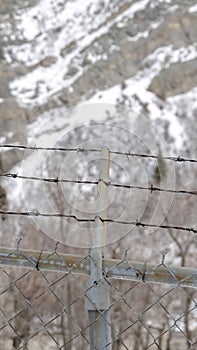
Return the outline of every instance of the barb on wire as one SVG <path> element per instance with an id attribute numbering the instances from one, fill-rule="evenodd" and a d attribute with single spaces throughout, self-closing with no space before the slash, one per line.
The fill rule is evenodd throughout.
<path id="1" fill-rule="evenodd" d="M 41 257 L 43 250 L 41 250 L 37 260 L 36 263 L 35 267 L 39 272 L 40 268 L 39 270 L 39 265 Z"/>
<path id="2" fill-rule="evenodd" d="M 33 150 L 50 151 L 54 151 L 71 152 L 81 153 L 90 152 L 101 152 L 101 150 L 96 148 L 86 149 L 82 147 L 75 147 L 71 148 L 61 147 L 49 147 L 35 146 L 37 145 L 32 146 L 22 145 L 6 144 L 2 144 L 1 143 L 0 148 L 9 148 L 25 150 Z"/>
<path id="3" fill-rule="evenodd" d="M 128 252 L 130 248 L 126 248 L 124 251 L 124 258 L 122 259 L 127 260 L 127 258 Z"/>
<path id="4" fill-rule="evenodd" d="M 192 232 L 196 234 L 197 232 L 197 230 L 193 228 L 180 226 L 174 225 L 166 225 L 150 224 L 141 222 L 137 220 L 135 221 L 128 221 L 109 219 L 111 218 L 107 219 L 104 219 L 106 220 L 100 219 L 104 222 L 114 223 L 118 224 L 129 225 L 133 225 L 139 227 L 139 226 L 142 227 L 159 228 L 166 229 L 171 229 L 187 231 Z"/>
<path id="5" fill-rule="evenodd" d="M 61 243 L 58 241 L 56 241 L 54 247 L 54 251 L 52 252 L 57 253 L 58 245 Z"/>
<path id="6" fill-rule="evenodd" d="M 6 144 L 2 144 L 1 143 L 0 148 L 9 148 L 25 150 L 35 150 L 52 151 L 73 152 L 81 153 L 92 152 L 101 152 L 101 150 L 96 148 L 88 148 L 90 149 L 76 147 L 78 148 L 55 147 L 50 147 L 32 146 L 22 145 Z M 179 156 L 159 156 L 148 154 L 144 154 L 131 152 L 115 151 L 111 150 L 110 153 L 113 154 L 117 155 L 126 156 L 128 160 L 129 159 L 133 157 L 145 158 L 156 159 L 171 160 L 169 161 L 182 162 L 180 163 L 186 162 L 197 163 L 197 159 L 192 159 Z"/>
<path id="7" fill-rule="evenodd" d="M 24 212 L 10 211 L 2 211 L 1 209 L 0 214 L 1 215 L 21 216 L 40 217 L 48 217 L 70 218 L 75 220 L 79 222 L 94 222 L 95 220 L 96 219 L 79 218 L 75 215 L 70 215 L 59 213 L 41 213 L 38 211 L 28 211 Z"/>
<path id="8" fill-rule="evenodd" d="M 123 185 L 125 184 L 110 183 L 109 186 L 120 188 L 134 189 L 145 190 L 150 191 L 150 193 L 155 192 L 164 192 L 178 194 L 186 194 L 197 195 L 197 191 L 195 190 L 187 190 L 179 189 L 181 190 L 166 189 L 158 187 L 156 187 L 151 184 L 151 185 L 147 187 L 143 186 L 129 185 L 127 184 Z"/>
<path id="9" fill-rule="evenodd" d="M 145 158 L 158 159 L 169 160 L 177 162 L 188 162 L 197 163 L 197 159 L 193 159 L 181 157 L 179 155 L 177 156 L 159 156 L 148 154 L 143 154 L 130 152 L 114 151 L 113 150 L 109 152 L 112 154 L 121 155 L 125 156 L 129 159 L 133 157 Z"/>
<path id="10" fill-rule="evenodd" d="M 84 181 L 80 180 L 64 179 L 59 179 L 58 177 L 52 178 L 48 178 L 31 176 L 27 176 L 19 175 L 15 173 L 7 173 L 3 174 L 0 174 L 0 177 L 5 177 L 9 178 L 18 179 L 28 180 L 46 182 L 58 184 L 61 183 L 71 183 L 86 184 L 90 184 L 94 185 L 98 184 L 98 181 Z"/>
<path id="11" fill-rule="evenodd" d="M 60 183 L 71 183 L 82 184 L 97 185 L 99 181 L 82 180 L 62 179 L 61 179 L 57 177 L 53 178 L 49 178 L 30 176 L 19 175 L 16 173 L 3 173 L 5 174 L 0 174 L 0 177 L 6 177 L 8 178 L 19 179 L 37 181 L 45 182 L 50 183 L 54 183 L 58 185 Z M 141 186 L 126 184 L 121 184 L 109 182 L 105 182 L 106 185 L 112 187 L 129 189 L 133 189 L 144 190 L 150 191 L 150 193 L 157 192 L 162 192 L 178 194 L 182 194 L 197 195 L 197 190 L 187 190 L 181 189 L 177 190 L 171 189 L 166 189 L 158 187 L 151 185 L 147 187 L 145 186 Z"/>
<path id="12" fill-rule="evenodd" d="M 0 215 L 20 216 L 35 217 L 43 217 L 64 218 L 69 218 L 74 220 L 78 222 L 95 222 L 95 218 L 80 218 L 75 215 L 64 214 L 60 213 L 41 213 L 38 211 L 16 212 L 18 211 L 6 211 L 0 210 Z M 195 229 L 192 227 L 188 227 L 173 225 L 166 225 L 150 224 L 138 221 L 139 220 L 132 221 L 128 221 L 112 219 L 113 218 L 104 219 L 100 217 L 98 218 L 103 222 L 110 223 L 140 227 L 145 227 L 167 229 L 172 229 L 185 231 L 192 232 L 195 234 L 197 233 L 197 229 Z"/>
<path id="13" fill-rule="evenodd" d="M 162 266 L 165 262 L 165 259 L 168 252 L 167 250 L 163 251 L 160 251 L 162 257 L 161 260 L 161 264 Z"/>
<path id="14" fill-rule="evenodd" d="M 17 244 L 16 248 L 18 251 L 22 240 L 22 239 L 20 236 L 18 239 L 17 237 Z"/>

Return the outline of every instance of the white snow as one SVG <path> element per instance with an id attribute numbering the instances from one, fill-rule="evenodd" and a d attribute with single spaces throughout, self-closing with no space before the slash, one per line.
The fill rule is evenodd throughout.
<path id="1" fill-rule="evenodd" d="M 167 68 L 171 62 L 175 63 L 181 60 L 182 62 L 190 60 L 197 57 L 197 53 L 195 49 L 192 45 L 186 48 L 181 48 L 174 51 L 172 45 L 167 46 L 158 48 L 143 61 L 145 68 L 140 71 L 133 77 L 125 81 L 127 88 L 124 89 L 124 94 L 131 96 L 135 94 L 145 103 L 150 100 L 150 96 L 152 93 L 147 90 L 150 84 L 153 79 L 163 68 Z M 97 102 L 106 103 L 114 103 L 121 93 L 121 89 L 120 85 L 117 85 L 104 91 L 99 91 L 92 97 L 87 101 L 95 103 Z M 145 67 L 148 66 L 148 68 Z"/>
<path id="2" fill-rule="evenodd" d="M 6 179 L 3 179 L 2 183 L 6 190 L 6 193 L 9 204 L 9 209 L 12 210 L 16 210 L 16 206 L 18 208 L 20 208 L 22 204 L 22 195 L 23 183 L 22 179 L 15 179 L 17 180 L 8 179 L 4 178 Z M 19 175 L 22 174 L 22 164 L 20 163 L 12 168 L 11 171 L 11 172 Z"/>
<path id="3" fill-rule="evenodd" d="M 183 112 L 187 115 L 187 119 L 188 118 L 192 117 L 193 110 L 197 109 L 197 88 L 195 88 L 190 91 L 186 93 L 178 95 L 173 97 L 169 97 L 167 100 L 167 101 L 171 107 L 172 108 L 177 109 L 181 107 L 182 106 L 184 106 L 184 110 Z M 192 109 L 191 107 L 192 105 Z"/>
<path id="4" fill-rule="evenodd" d="M 197 12 L 197 4 L 196 4 L 192 6 L 191 6 L 188 11 L 190 13 L 192 13 Z"/>
<path id="5" fill-rule="evenodd" d="M 26 104 L 44 103 L 48 100 L 49 96 L 57 92 L 64 87 L 68 87 L 83 73 L 83 69 L 80 64 L 80 62 L 76 63 L 76 67 L 77 71 L 75 75 L 70 78 L 67 74 L 67 67 L 76 54 L 76 50 L 68 54 L 66 58 L 59 56 L 57 62 L 51 66 L 46 68 L 40 66 L 29 74 L 17 79 L 10 84 L 13 95 L 17 96 L 21 103 L 25 105 Z M 173 49 L 172 44 L 163 48 L 158 49 L 154 53 L 147 57 L 147 61 L 156 59 L 157 63 L 152 68 L 151 76 L 155 69 L 155 75 L 163 67 L 167 68 L 171 63 L 188 61 L 197 57 L 196 45 L 192 45 L 174 50 Z M 95 62 L 99 59 L 107 59 L 107 55 L 95 56 L 89 54 L 89 59 Z M 133 40 L 138 40 L 140 35 L 148 36 L 148 32 L 140 33 L 136 39 L 134 36 Z M 146 76 L 150 74 L 150 70 Z"/>
<path id="6" fill-rule="evenodd" d="M 69 41 L 71 37 L 72 39 L 79 40 L 87 34 L 87 32 L 98 29 L 101 24 L 103 24 L 110 15 L 110 0 L 103 0 L 101 6 L 99 1 L 85 0 L 68 1 L 62 5 L 61 1 L 57 1 L 55 5 L 53 0 L 42 0 L 39 4 L 31 9 L 24 12 L 21 17 L 20 29 L 21 27 L 27 40 L 31 40 L 37 36 L 42 28 L 44 32 L 63 26 L 65 26 L 64 34 L 66 34 Z M 141 0 L 131 5 L 129 9 L 125 11 L 123 15 L 125 16 L 133 17 L 135 13 L 145 8 L 150 1 L 151 0 Z M 117 11 L 121 4 L 117 1 L 113 3 L 113 12 Z M 121 20 L 122 14 L 111 21 L 111 25 Z"/>
<path id="7" fill-rule="evenodd" d="M 174 6 L 169 7 L 168 11 L 172 13 L 176 11 L 179 7 L 178 5 L 174 5 Z"/>
<path id="8" fill-rule="evenodd" d="M 121 88 L 119 84 L 103 91 L 100 91 L 95 94 L 89 99 L 88 98 L 88 103 L 101 103 L 112 104 L 112 105 L 116 103 L 117 98 L 120 96 L 121 92 Z"/>
<path id="9" fill-rule="evenodd" d="M 13 138 L 14 132 L 7 132 L 5 136 L 0 136 L 0 144 L 4 144 L 9 141 L 10 138 L 11 140 L 12 136 Z M 0 148 L 0 153 L 3 152 L 9 151 L 7 150 L 9 149 Z"/>
<path id="10" fill-rule="evenodd" d="M 27 40 L 35 39 L 32 43 L 28 43 L 20 46 L 13 46 L 12 49 L 13 53 L 17 60 L 25 62 L 29 65 L 39 62 L 39 60 L 48 55 L 58 55 L 61 49 L 67 45 L 72 41 L 76 41 L 79 45 L 79 50 L 93 41 L 95 38 L 108 30 L 108 26 L 107 25 L 100 28 L 100 25 L 105 22 L 110 13 L 109 11 L 105 11 L 109 1 L 105 0 L 103 6 L 99 9 L 99 2 L 95 1 L 93 4 L 91 0 L 84 0 L 83 2 L 79 0 L 75 1 L 67 1 L 62 8 L 62 6 L 60 1 L 55 4 L 53 0 L 43 0 L 35 7 L 22 13 L 19 26 Z M 23 55 L 20 54 L 22 50 Z"/>
<path id="11" fill-rule="evenodd" d="M 158 0 L 158 2 L 163 2 L 169 4 L 173 1 L 171 0 Z"/>
<path id="12" fill-rule="evenodd" d="M 87 124 L 91 121 L 96 121 L 100 122 L 106 118 L 106 110 L 111 108 L 111 111 L 114 111 L 114 105 L 106 103 L 108 102 L 100 104 L 94 101 L 90 101 L 87 103 L 80 103 L 75 107 L 67 110 L 63 107 L 53 109 L 50 111 L 45 112 L 34 122 L 28 126 L 28 142 L 33 145 L 41 146 L 46 147 L 52 147 L 57 141 L 63 135 L 71 130 L 77 126 Z"/>
<path id="13" fill-rule="evenodd" d="M 136 13 L 144 9 L 151 1 L 152 0 L 140 0 L 142 1 L 138 1 L 131 5 L 124 13 L 120 15 L 116 18 L 116 22 L 121 23 L 126 17 L 129 18 L 133 18 L 135 14 Z"/>
<path id="14" fill-rule="evenodd" d="M 197 44 L 192 44 L 194 45 L 190 45 L 187 47 L 182 47 L 178 49 L 173 51 L 172 53 L 172 57 L 170 58 L 170 62 L 173 63 L 175 63 L 179 61 L 182 62 L 186 62 L 195 59 L 197 56 Z"/>
<path id="15" fill-rule="evenodd" d="M 114 105 L 89 103 L 87 104 L 80 104 L 71 110 L 67 110 L 63 107 L 46 112 L 34 122 L 28 126 L 27 130 L 28 134 L 28 146 L 54 147 L 58 147 L 58 142 L 76 127 L 81 126 L 89 125 L 90 121 L 99 122 L 106 119 L 106 110 L 111 110 L 112 114 L 114 111 Z M 32 174 L 40 176 L 45 176 L 46 161 L 48 156 L 48 151 L 39 151 L 39 157 L 37 151 L 27 151 L 25 154 L 24 160 L 19 164 L 11 169 L 11 172 L 19 175 L 32 176 Z M 31 183 L 18 179 L 12 181 L 10 186 L 10 179 L 5 178 L 3 184 L 7 192 L 11 210 L 21 206 L 24 208 L 26 204 L 29 210 L 34 210 L 34 209 L 29 202 L 30 198 L 24 202 L 22 196 L 27 196 Z M 40 184 L 35 182 L 34 189 Z M 3 143 L 6 139 L 0 139 Z M 41 187 L 40 192 L 45 190 Z M 42 196 L 45 196 L 44 191 Z"/>
<path id="16" fill-rule="evenodd" d="M 49 67 L 45 67 L 39 66 L 34 68 L 33 71 L 11 82 L 10 87 L 14 96 L 16 96 L 22 105 L 28 105 L 41 104 L 47 102 L 48 98 L 63 88 L 68 87 L 83 73 L 81 58 L 81 51 L 89 45 L 98 37 L 108 32 L 111 26 L 115 24 L 121 26 L 135 15 L 139 11 L 144 9 L 152 0 L 143 0 L 135 2 L 122 13 L 109 20 L 111 13 L 115 13 L 125 1 L 113 3 L 113 10 L 109 0 L 102 1 L 102 7 L 99 1 L 84 0 L 83 2 L 79 0 L 63 2 L 59 0 L 55 2 L 52 0 L 41 0 L 39 4 L 29 9 L 18 11 L 16 18 L 18 22 L 18 26 L 17 30 L 20 34 L 18 38 L 23 35 L 27 40 L 32 41 L 21 45 L 11 45 L 5 49 L 5 56 L 8 62 L 12 61 L 11 56 L 15 57 L 13 64 L 17 65 L 18 61 L 28 66 L 35 65 L 40 62 L 43 58 L 50 56 L 55 56 L 58 60 Z M 146 31 L 139 33 L 134 37 L 129 38 L 130 41 L 135 41 L 149 36 L 151 29 L 158 27 L 161 21 L 157 23 L 152 23 Z M 191 48 L 191 52 L 183 48 L 180 59 L 183 60 L 188 60 L 195 56 L 195 52 L 196 48 Z M 76 42 L 76 45 L 71 52 L 64 57 L 60 56 L 60 51 L 72 42 Z M 88 59 L 94 63 L 99 60 L 106 60 L 108 55 L 99 55 L 95 56 L 90 53 Z M 69 76 L 69 67 L 75 68 L 76 72 L 73 76 Z M 5 24 L 5 31 L 12 35 L 10 26 Z M 171 58 L 175 63 L 178 50 L 177 50 Z M 169 3 L 172 1 L 165 1 Z"/>
<path id="17" fill-rule="evenodd" d="M 112 25 L 116 24 L 121 26 L 137 12 L 144 9 L 152 1 L 148 0 L 143 0 L 132 3 L 130 7 L 110 21 L 105 20 L 111 15 L 109 10 L 110 4 L 110 0 L 105 0 L 100 8 L 99 1 L 84 0 L 83 2 L 78 0 L 74 1 L 68 1 L 63 5 L 62 1 L 42 0 L 38 5 L 17 14 L 20 29 L 24 36 L 29 40 L 34 39 L 34 45 L 27 43 L 23 45 L 12 47 L 17 59 L 29 65 L 37 62 L 48 55 L 52 55 L 57 57 L 57 61 L 49 67 L 46 68 L 39 66 L 28 74 L 17 79 L 10 84 L 13 93 L 23 105 L 40 104 L 46 102 L 51 95 L 57 92 L 64 87 L 72 89 L 71 85 L 83 72 L 80 57 L 80 53 L 85 47 L 89 45 L 98 37 L 106 33 Z M 132 100 L 132 104 L 139 113 L 142 104 L 146 104 L 150 113 L 152 118 L 156 118 L 161 117 L 161 111 L 157 106 L 157 99 L 151 92 L 147 90 L 152 80 L 163 68 L 167 68 L 171 63 L 188 61 L 197 57 L 196 45 L 192 45 L 174 50 L 172 44 L 158 49 L 146 58 L 143 63 L 145 67 L 135 76 L 129 79 L 125 82 L 127 87 L 123 91 L 126 96 Z M 97 92 L 92 98 L 88 100 L 88 103 L 109 103 L 113 105 L 121 98 L 122 90 L 120 85 L 117 85 L 104 91 Z M 176 139 L 177 147 L 181 146 L 181 139 L 182 129 L 173 112 L 165 109 L 166 119 L 170 121 L 170 129 L 173 135 L 176 128 Z M 152 23 L 147 30 L 138 34 L 129 40 L 134 41 L 148 37 L 150 30 L 159 26 L 161 21 L 156 23 Z M 60 54 L 60 50 L 74 40 L 76 41 L 76 47 L 68 54 L 63 58 Z M 89 52 L 88 59 L 94 63 L 101 59 L 107 59 L 107 55 L 94 55 Z M 68 76 L 68 68 L 71 62 L 77 73 L 72 76 Z M 124 2 L 116 2 L 112 5 L 114 13 Z M 177 5 L 168 8 L 173 11 L 177 9 Z M 138 97 L 139 101 L 137 103 L 134 96 Z M 113 50 L 119 50 L 118 46 L 113 48 Z M 76 123 L 77 118 L 72 117 Z M 166 4 L 172 2 L 166 0 Z M 7 59 L 9 59 L 9 55 L 7 51 Z M 194 5 L 190 10 L 194 10 Z"/>
<path id="18" fill-rule="evenodd" d="M 148 83 L 148 79 L 143 81 L 137 81 L 133 79 L 133 80 L 129 82 L 129 87 L 124 90 L 124 95 L 130 99 L 131 103 L 131 107 L 134 112 L 139 113 L 142 111 L 142 105 L 133 100 L 133 96 L 137 95 L 142 104 L 146 105 L 149 111 L 149 115 L 152 120 L 156 122 L 160 119 L 169 121 L 169 130 L 170 134 L 174 139 L 176 148 L 179 149 L 182 147 L 184 140 L 184 127 L 180 123 L 175 113 L 177 108 L 171 104 L 166 103 L 165 107 L 162 111 L 159 107 L 159 99 L 151 92 L 146 90 L 144 83 Z M 101 103 L 115 104 L 120 97 L 120 93 L 121 89 L 120 85 L 119 85 L 104 91 L 101 91 L 94 95 L 88 102 L 95 103 Z M 128 84 L 128 81 L 125 82 Z"/>
<path id="19" fill-rule="evenodd" d="M 143 32 L 140 32 L 136 35 L 134 37 L 130 37 L 129 36 L 128 41 L 132 41 L 131 42 L 137 41 L 141 38 L 148 38 L 150 31 L 147 30 Z"/>
<path id="20" fill-rule="evenodd" d="M 66 60 L 60 56 L 57 61 L 57 63 L 52 66 L 44 68 L 45 67 L 39 67 L 30 73 L 24 76 L 13 81 L 10 85 L 13 95 L 17 96 L 22 103 L 23 104 L 30 104 L 43 103 L 47 101 L 50 95 L 51 95 L 58 91 L 63 87 L 69 86 L 76 79 L 80 76 L 82 72 L 82 68 L 78 67 L 78 73 L 73 77 L 66 79 L 67 68 L 66 61 L 70 61 L 68 56 Z"/>
<path id="21" fill-rule="evenodd" d="M 181 125 L 176 115 L 176 110 L 175 103 L 167 102 L 162 110 L 159 108 L 160 100 L 151 92 L 147 90 L 152 80 L 163 68 L 168 66 L 170 62 L 178 62 L 180 58 L 183 62 L 195 57 L 195 51 L 192 46 L 187 48 L 181 48 L 174 51 L 172 45 L 164 47 L 161 47 L 145 59 L 144 63 L 149 63 L 149 67 L 142 70 L 135 76 L 125 81 L 126 88 L 121 92 L 121 85 L 117 85 L 104 91 L 99 91 L 87 101 L 93 103 L 104 103 L 115 104 L 121 97 L 122 93 L 130 99 L 132 108 L 136 113 L 140 113 L 141 111 L 142 104 L 146 106 L 150 114 L 150 118 L 156 122 L 156 121 L 160 119 L 169 121 L 169 132 L 174 139 L 176 148 L 180 149 L 184 142 L 184 126 Z M 134 96 L 137 96 L 140 102 L 135 102 Z"/>
<path id="22" fill-rule="evenodd" d="M 4 136 L 2 137 L 0 137 L 0 143 L 3 143 L 1 144 L 5 143 L 6 139 L 6 137 Z M 2 149 L 0 149 L 0 152 L 4 150 Z"/>
<path id="23" fill-rule="evenodd" d="M 11 82 L 10 87 L 14 96 L 16 96 L 22 105 L 32 105 L 45 103 L 51 96 L 59 91 L 63 88 L 69 88 L 71 84 L 83 74 L 81 51 L 89 45 L 98 37 L 108 32 L 111 26 L 115 24 L 124 26 L 124 22 L 133 17 L 135 13 L 145 8 L 152 1 L 148 0 L 142 0 L 134 3 L 122 13 L 111 20 L 105 21 L 110 14 L 109 7 L 110 3 L 109 0 L 105 0 L 100 9 L 98 0 L 93 3 L 89 0 L 83 1 L 67 1 L 64 7 L 62 7 L 62 1 L 57 1 L 55 5 L 53 0 L 42 0 L 38 5 L 17 15 L 19 19 L 20 26 L 25 37 L 29 40 L 35 39 L 34 41 L 17 46 L 10 46 L 5 53 L 7 61 L 11 60 L 9 51 L 12 50 L 12 53 L 16 58 L 15 62 L 19 61 L 29 65 L 37 64 L 42 59 L 48 56 L 53 56 L 57 58 L 56 62 L 48 67 L 36 66 L 33 71 Z M 170 58 L 169 62 L 184 61 L 189 60 L 196 57 L 196 47 L 189 46 L 188 48 L 182 48 L 178 50 L 169 49 Z M 162 21 L 156 23 L 152 23 L 146 31 L 138 33 L 136 36 L 129 38 L 129 41 L 136 41 L 142 38 L 147 38 L 151 30 L 159 26 Z M 71 42 L 75 42 L 76 44 L 71 52 L 64 57 L 60 56 L 60 51 Z M 93 63 L 99 60 L 107 60 L 107 55 L 94 55 L 89 52 L 88 59 Z M 71 77 L 69 74 L 69 68 L 74 68 L 76 72 Z M 114 4 L 113 12 L 122 4 L 118 2 Z M 114 50 L 120 50 L 115 47 Z M 155 58 L 160 60 L 159 56 Z M 107 7 L 109 11 L 105 11 Z"/>
<path id="24" fill-rule="evenodd" d="M 132 4 L 130 8 L 110 21 L 105 22 L 110 13 L 108 11 L 104 11 L 106 6 L 109 5 L 109 1 L 105 0 L 105 5 L 96 16 L 90 16 L 86 14 L 90 11 L 97 11 L 99 2 L 94 4 L 89 0 L 83 2 L 79 1 L 72 2 L 68 1 L 62 11 L 59 11 L 59 2 L 56 9 L 53 1 L 43 0 L 39 5 L 25 12 L 21 16 L 21 27 L 26 38 L 30 40 L 35 39 L 34 43 L 27 43 L 22 45 L 9 47 L 5 54 L 6 58 L 10 63 L 10 50 L 12 50 L 12 55 L 17 59 L 14 61 L 21 61 L 29 66 L 37 63 L 46 56 L 53 56 L 57 57 L 57 61 L 51 67 L 45 68 L 40 66 L 36 68 L 31 72 L 24 76 L 16 79 L 10 85 L 13 95 L 17 96 L 22 105 L 28 104 L 32 105 L 36 104 L 45 103 L 50 96 L 64 87 L 67 87 L 82 74 L 81 62 L 79 57 L 82 50 L 93 42 L 98 37 L 108 32 L 109 28 L 116 23 L 120 23 L 123 17 L 132 17 L 138 11 L 144 8 L 151 0 L 142 0 Z M 72 41 L 76 41 L 76 46 L 70 54 L 63 58 L 60 54 L 61 49 Z M 67 78 L 68 66 L 75 60 L 77 61 L 73 65 L 77 67 L 77 73 L 71 78 Z M 62 27 L 59 34 L 55 33 L 55 27 Z M 57 15 L 54 23 L 54 11 L 56 11 Z M 142 34 L 143 38 L 147 36 L 149 32 Z M 47 35 L 47 31 L 53 31 L 53 34 L 49 32 L 52 35 Z M 38 28 L 42 31 L 38 34 Z M 106 55 L 101 59 L 107 59 Z M 95 60 L 100 59 L 97 56 Z M 101 26 L 104 22 L 106 24 Z"/>

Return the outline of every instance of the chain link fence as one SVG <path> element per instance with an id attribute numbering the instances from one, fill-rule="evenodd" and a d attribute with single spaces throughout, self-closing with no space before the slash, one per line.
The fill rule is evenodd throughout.
<path id="1" fill-rule="evenodd" d="M 102 348 L 93 345 L 95 341 L 90 339 L 96 334 L 94 326 L 100 324 L 102 335 L 106 342 L 103 348 L 128 349 L 196 349 L 197 343 L 196 329 L 197 321 L 196 303 L 197 275 L 197 269 L 179 268 L 173 268 L 166 266 L 164 256 L 161 256 L 161 263 L 155 265 L 133 262 L 128 259 L 126 253 L 122 260 L 103 260 L 103 267 L 101 273 L 102 279 L 96 279 L 88 284 L 91 262 L 91 255 L 84 257 L 60 254 L 55 249 L 52 253 L 14 249 L 3 248 L 0 253 L 1 269 L 0 307 L 1 319 L 0 331 L 1 335 L 1 347 L 8 349 L 73 349 Z M 97 290 L 104 295 L 108 290 L 111 299 L 103 301 L 108 303 L 105 309 L 100 309 L 100 299 L 97 294 Z M 106 311 L 111 316 L 107 319 Z"/>
<path id="2" fill-rule="evenodd" d="M 126 349 L 143 350 L 147 349 L 178 350 L 197 350 L 197 282 L 196 251 L 196 229 L 192 227 L 166 224 L 161 225 L 147 224 L 142 221 L 128 221 L 111 219 L 107 217 L 109 182 L 110 151 L 104 146 L 101 152 L 99 180 L 95 183 L 99 196 L 95 218 L 80 218 L 75 215 L 55 214 L 60 220 L 64 217 L 80 222 L 87 222 L 94 225 L 94 230 L 92 234 L 92 244 L 88 252 L 82 255 L 64 254 L 60 251 L 58 241 L 50 252 L 46 251 L 43 245 L 41 250 L 26 250 L 21 248 L 22 241 L 18 240 L 15 248 L 5 247 L 0 247 L 0 349 L 32 349 L 65 349 L 69 350 L 84 349 L 114 349 Z M 138 230 L 147 227 L 158 227 L 162 230 L 166 230 L 179 248 L 181 260 L 181 266 L 171 266 L 166 263 L 167 251 L 160 251 L 157 263 L 150 263 L 146 261 L 138 262 L 130 259 L 128 246 L 118 252 L 109 250 L 106 246 L 107 226 L 108 222 L 117 225 L 133 225 Z M 14 212 L 1 210 L 0 214 L 13 216 L 18 215 L 30 216 L 48 215 L 38 212 Z M 179 244 L 178 237 L 180 231 L 185 234 L 193 235 L 184 248 Z M 185 267 L 185 257 L 192 245 L 190 260 L 191 265 Z M 151 186 L 145 190 L 153 191 L 155 187 Z M 196 191 L 187 191 L 191 195 L 195 195 Z M 130 236 L 130 244 L 136 244 Z M 58 184 L 59 180 L 50 180 Z M 139 247 L 132 246 L 133 250 Z M 3 176 L 14 177 L 7 174 Z M 143 251 L 141 255 L 143 261 Z"/>

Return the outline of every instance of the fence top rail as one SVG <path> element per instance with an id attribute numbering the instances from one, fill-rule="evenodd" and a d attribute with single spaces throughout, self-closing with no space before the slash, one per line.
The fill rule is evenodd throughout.
<path id="1" fill-rule="evenodd" d="M 154 283 L 171 284 L 179 287 L 184 287 L 197 288 L 197 268 L 167 266 L 165 263 L 165 256 L 163 255 L 160 264 L 152 264 L 144 262 L 131 261 L 127 259 L 126 253 L 122 260 L 114 259 L 103 259 L 103 265 L 102 270 L 103 278 L 108 278 L 128 280 L 146 283 Z M 0 247 L 0 267 L 5 266 L 23 268 L 40 271 L 39 270 L 65 273 L 69 274 L 70 273 L 87 276 L 90 274 L 90 263 L 92 258 L 89 254 L 84 256 L 68 254 L 64 254 L 57 252 L 57 243 L 54 251 L 50 252 L 42 250 L 42 251 L 21 249 L 13 249 L 5 247 Z"/>
<path id="2" fill-rule="evenodd" d="M 84 153 L 93 152 L 101 152 L 101 149 L 97 148 L 91 148 L 75 147 L 71 148 L 61 147 L 43 147 L 35 145 L 33 146 L 24 145 L 4 144 L 0 144 L 0 148 L 4 148 L 7 149 L 9 148 L 21 150 L 51 151 L 70 152 Z M 173 161 L 182 163 L 187 162 L 193 163 L 197 163 L 197 159 L 181 157 L 182 156 L 158 156 L 156 155 L 136 153 L 131 151 L 124 152 L 122 151 L 110 150 L 110 153 L 113 154 L 127 157 L 129 159 L 134 157 L 154 159 L 160 159 Z"/>

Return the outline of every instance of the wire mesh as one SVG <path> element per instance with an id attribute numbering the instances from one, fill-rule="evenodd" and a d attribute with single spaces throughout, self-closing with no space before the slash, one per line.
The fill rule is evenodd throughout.
<path id="1" fill-rule="evenodd" d="M 1 266 L 1 283 L 0 302 L 1 324 L 0 329 L 2 346 L 7 349 L 71 349 L 78 348 L 79 342 L 82 349 L 88 347 L 88 323 L 86 313 L 84 309 L 84 301 L 83 278 L 74 276 L 71 271 L 62 274 L 43 271 L 38 269 L 32 270 L 27 269 L 23 270 L 11 268 L 7 268 Z M 76 318 L 76 314 L 81 314 L 82 317 Z"/>
<path id="2" fill-rule="evenodd" d="M 66 349 L 86 349 L 90 347 L 89 330 L 91 323 L 88 319 L 85 307 L 85 296 L 88 292 L 85 287 L 90 269 L 90 256 L 80 257 L 69 257 L 66 268 L 63 256 L 56 251 L 42 255 L 39 251 L 33 253 L 40 257 L 39 261 L 29 259 L 32 254 L 19 249 L 14 249 L 0 259 L 0 277 L 1 281 L 0 294 L 0 320 L 1 347 L 8 349 Z M 150 268 L 149 264 L 144 264 L 144 268 L 139 269 L 138 263 L 130 262 L 125 254 L 121 260 L 105 260 L 102 275 L 110 290 L 110 304 L 108 310 L 101 310 L 94 306 L 98 314 L 98 319 L 103 318 L 104 311 L 109 311 L 111 316 L 110 325 L 112 332 L 112 338 L 111 343 L 112 349 L 195 349 L 197 342 L 197 270 L 190 271 L 190 275 L 182 277 L 166 264 L 163 255 L 159 264 Z M 171 278 L 161 284 L 148 282 L 149 278 L 158 268 L 162 268 Z M 129 278 L 123 275 L 128 269 L 129 264 L 136 274 L 131 273 Z M 196 284 L 184 287 L 184 283 L 193 277 Z M 55 259 L 57 267 L 63 265 L 62 272 L 54 271 L 53 266 Z M 22 269 L 16 265 L 16 254 L 20 257 Z M 31 268 L 24 267 L 24 259 L 32 264 Z M 94 281 L 89 287 L 89 290 L 96 287 Z M 120 271 L 115 275 L 116 268 Z M 97 280 L 97 285 L 101 281 Z"/>
<path id="3" fill-rule="evenodd" d="M 110 248 L 106 246 L 106 253 L 111 259 L 102 257 L 102 267 L 96 266 L 100 273 L 93 279 L 89 281 L 93 259 L 90 253 L 86 251 L 84 255 L 62 254 L 58 249 L 58 241 L 53 249 L 48 252 L 48 247 L 43 243 L 38 242 L 42 249 L 26 250 L 20 248 L 21 239 L 17 240 L 16 248 L 6 247 L 0 249 L 0 348 L 13 349 L 50 349 L 74 350 L 79 349 L 101 349 L 94 346 L 91 339 L 91 327 L 98 322 L 110 327 L 111 331 L 111 338 L 105 348 L 114 350 L 121 349 L 143 350 L 147 349 L 178 350 L 195 350 L 197 346 L 197 297 L 196 238 L 197 228 L 191 226 L 183 220 L 180 224 L 173 224 L 167 220 L 162 223 L 147 222 L 139 219 L 121 220 L 113 217 L 103 218 L 97 215 L 102 225 L 114 224 L 120 232 L 122 226 L 132 226 L 136 229 L 122 241 Z M 1 209 L 0 214 L 3 220 L 7 217 L 12 218 L 24 216 L 27 220 L 33 217 L 42 216 L 49 219 L 55 218 L 59 220 L 66 219 L 75 221 L 79 226 L 83 223 L 95 223 L 95 216 L 80 217 L 75 213 L 55 212 L 41 212 L 37 210 L 7 210 Z M 196 190 L 183 189 L 166 189 L 151 185 L 147 187 L 104 181 L 105 186 L 119 188 L 127 190 L 132 189 L 172 193 L 176 195 L 192 195 L 195 201 Z M 34 181 L 42 181 L 57 185 L 62 182 L 90 185 L 98 185 L 100 179 L 95 181 L 29 176 L 20 175 L 16 173 L 0 174 L 0 176 L 15 179 L 20 179 Z M 69 148 L 52 148 L 5 145 L 0 146 L 6 148 L 15 147 L 27 150 L 45 150 L 69 152 L 101 152 L 97 149 Z M 104 285 L 109 292 L 110 298 L 108 305 L 103 309 L 95 303 L 94 293 L 99 285 Z M 174 255 L 179 258 L 177 268 L 166 262 L 167 251 L 158 252 L 157 243 L 161 247 L 171 241 L 174 245 L 175 249 Z M 153 250 L 155 244 L 157 263 L 153 263 L 155 257 L 153 253 L 148 261 L 139 262 L 131 260 L 132 256 L 146 257 L 145 249 Z M 128 152 L 112 151 L 113 155 L 159 159 L 155 156 Z M 163 157 L 163 159 L 170 160 L 181 163 L 187 162 L 196 163 L 196 159 L 188 159 L 179 157 Z M 157 229 L 157 242 L 146 229 Z M 94 313 L 94 318 L 87 311 L 87 302 Z M 168 240 L 163 239 L 164 235 L 169 236 Z M 110 313 L 110 319 L 106 317 L 106 313 Z M 131 245 L 131 257 L 128 250 Z"/>

